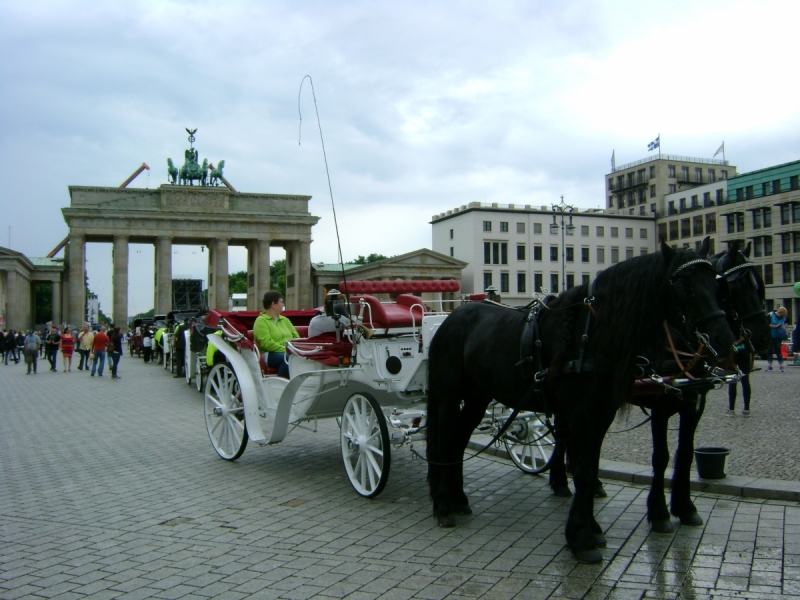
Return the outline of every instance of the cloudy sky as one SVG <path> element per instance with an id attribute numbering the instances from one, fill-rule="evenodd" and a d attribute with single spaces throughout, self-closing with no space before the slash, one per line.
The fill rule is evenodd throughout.
<path id="1" fill-rule="evenodd" d="M 441 2 L 85 2 L 27 0 L 0 4 L 0 147 L 0 246 L 10 247 L 31 256 L 45 256 L 68 232 L 59 209 L 69 204 L 67 185 L 119 186 L 143 161 L 152 167 L 131 185 L 154 188 L 166 182 L 166 157 L 178 161 L 187 145 L 185 127 L 196 128 L 200 158 L 226 161 L 225 176 L 239 191 L 312 195 L 310 211 L 322 219 L 313 231 L 312 261 L 335 262 L 337 255 L 330 199 L 310 88 L 304 85 L 302 145 L 298 145 L 298 91 L 304 74 L 314 78 L 345 260 L 375 252 L 391 256 L 431 245 L 431 215 L 471 201 L 546 204 L 561 196 L 580 208 L 603 206 L 603 183 L 613 149 L 619 164 L 647 157 L 647 144 L 660 133 L 664 153 L 710 158 L 724 139 L 727 159 L 742 172 L 799 159 L 800 109 L 793 88 L 800 3 L 793 1 L 610 1 Z M 152 247 L 131 246 L 130 313 L 152 308 Z M 86 248 L 90 287 L 99 294 L 104 311 L 111 313 L 111 245 L 91 244 Z M 173 248 L 173 275 L 205 278 L 205 253 L 183 246 Z M 230 271 L 245 268 L 245 252 L 231 250 Z"/>

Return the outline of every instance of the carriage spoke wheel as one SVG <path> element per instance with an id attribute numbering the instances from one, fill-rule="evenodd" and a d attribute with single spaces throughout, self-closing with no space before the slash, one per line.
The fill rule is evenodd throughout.
<path id="1" fill-rule="evenodd" d="M 342 454 L 346 472 L 351 483 L 358 494 L 365 497 L 376 497 L 383 489 L 389 477 L 391 455 L 388 429 L 385 417 L 379 404 L 371 395 L 358 393 L 349 398 L 342 413 L 340 434 Z"/>
<path id="2" fill-rule="evenodd" d="M 515 465 L 525 473 L 534 474 L 543 473 L 550 468 L 553 457 L 555 442 L 552 432 L 540 415 L 534 412 L 527 412 L 519 414 L 512 426 L 512 430 L 503 436 L 503 442 L 508 453 Z"/>
<path id="3" fill-rule="evenodd" d="M 215 366 L 210 373 L 206 384 L 204 404 L 206 425 L 212 445 L 216 451 L 223 459 L 232 461 L 238 459 L 246 448 L 248 437 L 244 417 L 244 412 L 240 387 L 236 375 L 229 365 L 224 363 Z"/>

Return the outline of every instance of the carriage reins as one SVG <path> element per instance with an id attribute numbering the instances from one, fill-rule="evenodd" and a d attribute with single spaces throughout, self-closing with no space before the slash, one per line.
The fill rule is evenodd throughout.
<path id="1" fill-rule="evenodd" d="M 730 302 L 730 298 L 726 297 L 723 301 L 726 305 L 730 305 L 730 310 L 729 315 L 732 319 L 733 323 L 738 326 L 741 336 L 734 344 L 735 347 L 744 342 L 747 346 L 748 352 L 756 353 L 750 337 L 750 332 L 744 325 L 744 321 L 763 313 L 761 309 L 754 311 L 741 317 Z M 752 276 L 757 273 L 755 263 L 748 261 L 719 273 L 718 279 L 723 279 L 728 285 L 737 279 L 738 275 L 729 279 L 730 276 L 740 271 L 747 269 L 751 269 Z M 756 280 L 756 285 L 759 290 L 763 289 Z"/>

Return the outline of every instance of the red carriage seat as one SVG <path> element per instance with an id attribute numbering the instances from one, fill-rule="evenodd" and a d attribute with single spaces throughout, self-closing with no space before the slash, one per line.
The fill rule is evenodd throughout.
<path id="1" fill-rule="evenodd" d="M 350 296 L 351 304 L 356 307 L 356 314 L 358 314 L 358 304 L 362 299 L 368 306 L 362 316 L 363 324 L 374 329 L 383 329 L 387 331 L 393 328 L 408 328 L 412 326 L 412 318 L 409 305 L 389 304 L 383 304 L 376 298 L 370 295 Z M 417 318 L 417 323 L 422 319 Z"/>

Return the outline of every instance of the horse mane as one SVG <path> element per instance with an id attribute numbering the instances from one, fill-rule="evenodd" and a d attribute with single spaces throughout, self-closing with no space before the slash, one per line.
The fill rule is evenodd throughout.
<path id="1" fill-rule="evenodd" d="M 552 307 L 575 305 L 577 310 L 566 311 L 563 317 L 565 332 L 563 351 L 553 358 L 552 370 L 557 373 L 563 369 L 567 362 L 576 358 L 579 344 L 588 311 L 576 305 L 589 295 L 594 298 L 586 357 L 593 360 L 595 373 L 601 376 L 610 376 L 612 388 L 616 391 L 618 408 L 628 401 L 631 395 L 637 357 L 645 356 L 652 362 L 659 362 L 664 355 L 667 340 L 663 325 L 670 307 L 669 276 L 679 265 L 698 257 L 696 251 L 685 249 L 674 251 L 669 249 L 668 254 L 656 253 L 640 256 L 618 263 L 599 273 L 591 289 L 586 284 L 563 292 Z"/>

